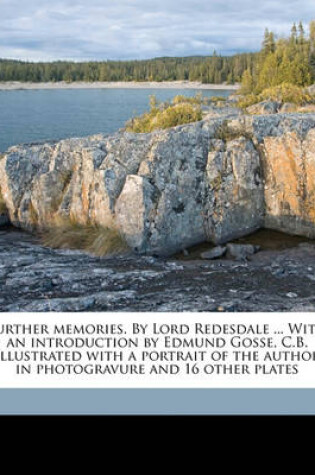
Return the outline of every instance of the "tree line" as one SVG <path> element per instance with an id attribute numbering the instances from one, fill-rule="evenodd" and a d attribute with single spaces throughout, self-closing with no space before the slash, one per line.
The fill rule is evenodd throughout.
<path id="1" fill-rule="evenodd" d="M 181 80 L 198 81 L 202 83 L 217 84 L 225 83 L 232 84 L 242 81 L 244 94 L 254 93 L 259 95 L 264 89 L 287 83 L 303 87 L 315 81 L 315 21 L 311 21 L 308 35 L 302 23 L 294 24 L 289 37 L 276 39 L 275 34 L 266 29 L 261 51 L 257 53 L 245 53 L 232 56 L 224 56 L 218 55 L 214 52 L 212 56 L 204 56 L 173 58 L 167 57 L 148 60 L 120 61 L 100 61 L 78 62 L 63 61 L 49 62 L 31 62 L 0 59 L 0 81 L 43 82 L 71 82 L 82 81 L 86 82 L 111 81 L 172 81 Z"/>
<path id="2" fill-rule="evenodd" d="M 211 57 L 158 58 L 150 60 L 128 61 L 75 62 L 61 61 L 40 63 L 0 59 L 0 81 L 43 82 L 58 82 L 63 81 L 68 82 L 83 81 L 87 82 L 108 81 L 173 81 L 180 80 L 199 81 L 203 83 L 210 83 L 219 84 L 224 83 L 233 84 L 240 81 L 245 71 L 252 68 L 254 63 L 256 54 L 250 53 L 239 54 L 228 57 L 218 55 L 214 53 Z"/>
<path id="3" fill-rule="evenodd" d="M 276 39 L 274 33 L 266 29 L 261 51 L 256 55 L 255 60 L 243 74 L 242 83 L 242 92 L 245 94 L 259 94 L 264 90 L 285 84 L 289 84 L 301 87 L 311 85 L 315 80 L 315 21 L 312 21 L 309 28 L 309 34 L 306 34 L 302 21 L 297 25 L 293 24 L 290 37 Z"/>

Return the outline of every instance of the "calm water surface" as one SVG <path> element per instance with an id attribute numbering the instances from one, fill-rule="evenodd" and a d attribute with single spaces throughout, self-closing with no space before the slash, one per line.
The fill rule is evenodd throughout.
<path id="1" fill-rule="evenodd" d="M 189 96 L 194 96 L 199 90 L 163 89 L 102 89 L 92 90 L 82 89 L 80 90 L 32 90 L 0 91 L 0 152 L 4 152 L 9 147 L 17 144 L 84 136 L 99 133 L 112 133 L 124 126 L 125 122 L 133 116 L 142 113 L 148 109 L 150 95 L 155 94 L 158 100 L 166 101 L 178 94 Z M 209 90 L 202 90 L 203 96 L 229 96 L 232 91 Z"/>

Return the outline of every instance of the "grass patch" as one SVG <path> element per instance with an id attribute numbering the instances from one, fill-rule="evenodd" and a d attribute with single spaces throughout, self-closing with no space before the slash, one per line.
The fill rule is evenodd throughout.
<path id="1" fill-rule="evenodd" d="M 41 236 L 41 241 L 44 246 L 54 248 L 80 250 L 85 251 L 100 257 L 110 255 L 116 255 L 124 253 L 128 251 L 128 246 L 118 230 L 111 228 L 104 227 L 93 225 L 82 225 L 68 220 L 64 220 L 59 222 L 54 226 L 42 231 Z"/>
<path id="2" fill-rule="evenodd" d="M 202 106 L 203 105 L 210 105 L 222 102 L 226 102 L 227 98 L 222 96 L 218 96 L 204 97 L 201 92 L 197 93 L 194 97 L 189 97 L 182 95 L 178 95 L 173 98 L 172 103 L 174 105 L 182 104 L 182 103 L 198 105 Z"/>
<path id="3" fill-rule="evenodd" d="M 226 102 L 227 100 L 227 98 L 222 96 L 213 96 L 209 98 L 208 99 L 208 103 L 213 103 L 215 104 L 221 102 Z"/>
<path id="4" fill-rule="evenodd" d="M 187 98 L 184 96 L 176 96 L 171 103 L 158 103 L 155 97 L 152 95 L 150 102 L 150 111 L 138 117 L 131 119 L 126 125 L 126 132 L 147 133 L 157 130 L 166 129 L 177 126 L 202 120 L 202 116 L 201 105 L 197 96 L 194 98 Z"/>
<path id="5" fill-rule="evenodd" d="M 6 204 L 3 197 L 1 191 L 1 187 L 0 189 L 0 215 L 7 214 L 7 209 Z"/>

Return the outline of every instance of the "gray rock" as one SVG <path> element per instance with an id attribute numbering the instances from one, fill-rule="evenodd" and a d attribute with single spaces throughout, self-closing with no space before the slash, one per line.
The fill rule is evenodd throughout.
<path id="1" fill-rule="evenodd" d="M 227 252 L 229 257 L 233 257 L 237 260 L 245 260 L 249 257 L 253 255 L 259 250 L 256 246 L 248 244 L 234 244 L 230 243 L 228 244 L 227 245 Z"/>
<path id="2" fill-rule="evenodd" d="M 250 106 L 246 109 L 249 114 L 266 115 L 272 114 L 276 114 L 279 110 L 281 106 L 281 103 L 273 101 L 264 101 L 257 104 Z"/>
<path id="3" fill-rule="evenodd" d="M 226 252 L 227 248 L 224 246 L 218 246 L 208 251 L 201 253 L 201 258 L 204 259 L 208 259 L 210 260 L 222 257 Z"/>
<path id="4" fill-rule="evenodd" d="M 286 297 L 291 298 L 297 298 L 298 296 L 297 294 L 293 292 L 290 292 L 286 294 Z"/>
<path id="5" fill-rule="evenodd" d="M 313 249 L 315 246 L 315 241 L 314 243 L 310 242 L 304 242 L 306 243 L 302 242 L 304 243 L 299 243 L 298 246 L 299 248 L 308 250 L 309 249 Z"/>
<path id="6" fill-rule="evenodd" d="M 315 221 L 313 201 L 315 146 L 315 114 L 283 114 L 248 116 L 222 112 L 216 117 L 210 117 L 200 122 L 146 134 L 118 133 L 111 136 L 100 135 L 79 139 L 64 140 L 54 144 L 28 145 L 12 147 L 0 162 L 0 186 L 13 224 L 27 230 L 34 230 L 54 223 L 55 219 L 68 217 L 82 224 L 88 223 L 118 227 L 130 246 L 140 254 L 169 255 L 199 243 L 207 241 L 217 244 L 223 244 L 264 227 L 315 238 Z"/>
<path id="7" fill-rule="evenodd" d="M 312 85 L 307 88 L 308 92 L 315 95 L 315 84 Z"/>

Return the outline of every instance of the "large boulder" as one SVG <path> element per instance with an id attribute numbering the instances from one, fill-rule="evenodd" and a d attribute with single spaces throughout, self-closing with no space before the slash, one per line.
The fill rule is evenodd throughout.
<path id="1" fill-rule="evenodd" d="M 70 139 L 55 143 L 12 147 L 0 162 L 0 185 L 12 224 L 30 230 L 53 225 L 57 218 L 69 217 L 76 222 L 118 227 L 131 247 L 140 253 L 167 255 L 204 241 L 221 244 L 250 233 L 263 226 L 308 236 L 315 237 L 314 190 L 315 166 L 315 147 L 314 142 L 315 114 L 283 115 L 276 114 L 267 116 L 245 116 L 209 118 L 200 122 L 148 134 L 120 133 L 110 136 L 99 135 L 82 139 Z"/>

